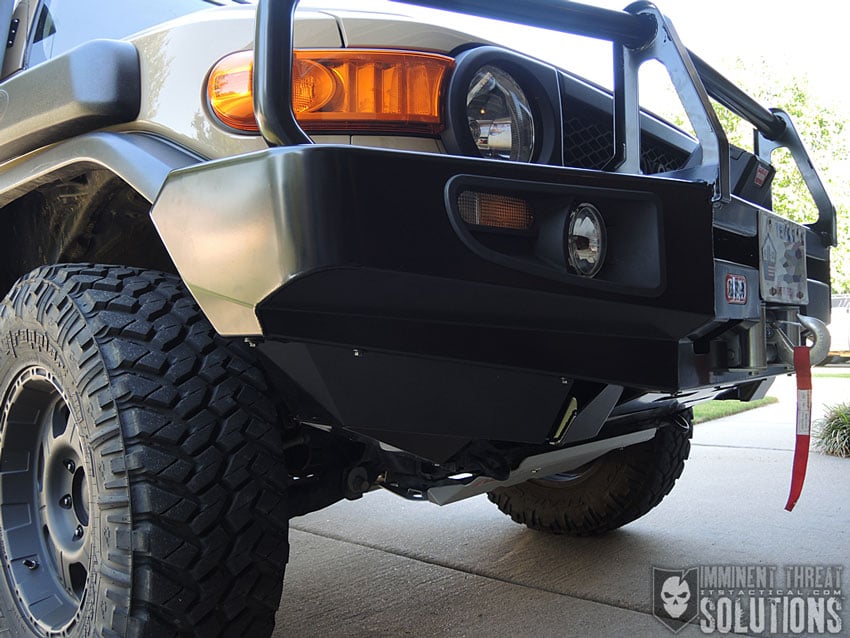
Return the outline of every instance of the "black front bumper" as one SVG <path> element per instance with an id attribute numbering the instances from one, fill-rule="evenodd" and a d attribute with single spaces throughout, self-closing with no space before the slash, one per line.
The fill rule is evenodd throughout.
<path id="1" fill-rule="evenodd" d="M 181 274 L 220 333 L 342 345 L 354 348 L 427 356 L 539 371 L 569 377 L 671 392 L 709 381 L 708 364 L 695 353 L 692 365 L 706 367 L 706 373 L 681 374 L 682 348 L 716 322 L 711 189 L 703 183 L 352 147 L 315 146 L 274 149 L 174 172 L 154 206 L 153 218 Z M 475 189 L 504 191 L 565 212 L 579 201 L 595 202 L 609 226 L 608 256 L 604 270 L 593 280 L 569 273 L 566 265 L 542 261 L 524 238 L 515 251 L 510 239 L 478 234 L 458 220 L 450 194 L 467 182 Z M 547 228 L 540 233 L 564 232 Z"/>
<path id="2" fill-rule="evenodd" d="M 686 181 L 352 147 L 304 146 L 273 149 L 172 172 L 155 204 L 152 216 L 183 278 L 218 332 L 257 341 L 271 366 L 288 376 L 298 420 L 341 426 L 439 463 L 475 439 L 539 443 L 559 437 L 574 400 L 588 424 L 580 437 L 593 438 L 610 415 L 647 414 L 661 406 L 670 410 L 744 386 L 743 398 L 758 388 L 758 380 L 790 370 L 779 362 L 757 369 L 729 366 L 720 334 L 760 325 L 756 240 L 742 222 L 735 250 L 721 246 L 725 260 L 716 258 L 717 234 L 708 185 Z M 595 203 L 609 227 L 607 264 L 593 280 L 570 273 L 566 264 L 539 258 L 540 243 L 563 242 L 563 220 L 580 200 Z M 467 225 L 455 214 L 456 193 L 466 187 L 526 198 L 545 221 L 534 236 L 495 235 Z M 751 292 L 745 305 L 724 301 L 724 278 L 730 271 L 746 277 Z M 741 264 L 728 259 L 738 253 L 746 257 Z"/>

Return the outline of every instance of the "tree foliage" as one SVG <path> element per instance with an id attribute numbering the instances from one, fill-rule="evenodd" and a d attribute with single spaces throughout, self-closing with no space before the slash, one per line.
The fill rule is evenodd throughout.
<path id="1" fill-rule="evenodd" d="M 850 181 L 850 140 L 850 119 L 828 104 L 824 103 L 811 93 L 807 79 L 799 76 L 784 76 L 777 80 L 773 73 L 768 72 L 756 75 L 739 59 L 731 75 L 733 80 L 760 103 L 766 106 L 780 108 L 790 115 L 819 173 L 836 208 L 838 217 L 839 246 L 833 250 L 831 259 L 833 293 L 850 293 Z M 789 152 L 781 149 L 773 153 L 772 162 L 777 171 L 773 184 L 773 208 L 779 213 L 801 223 L 813 222 L 819 215 L 805 184 Z M 731 144 L 750 150 L 753 148 L 753 129 L 751 125 L 720 105 L 715 104 L 715 109 Z M 676 123 L 683 123 L 683 112 L 677 110 L 667 115 Z M 770 69 L 770 65 L 763 61 L 755 68 Z"/>

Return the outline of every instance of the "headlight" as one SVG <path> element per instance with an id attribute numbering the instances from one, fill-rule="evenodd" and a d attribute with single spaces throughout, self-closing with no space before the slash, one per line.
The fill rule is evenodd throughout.
<path id="1" fill-rule="evenodd" d="M 530 105 L 523 91 L 511 75 L 492 65 L 487 65 L 480 68 L 473 77 L 469 85 L 466 103 L 470 134 L 482 156 L 524 162 L 529 162 L 532 158 L 535 140 L 534 123 Z"/>
<path id="2" fill-rule="evenodd" d="M 566 241 L 569 262 L 570 266 L 577 274 L 588 277 L 594 277 L 600 270 L 605 260 L 606 246 L 606 233 L 605 226 L 600 213 L 592 204 L 582 203 L 573 210 L 570 216 Z"/>
<path id="3" fill-rule="evenodd" d="M 440 136 L 448 153 L 473 157 L 555 165 L 563 165 L 562 147 L 563 137 L 559 72 L 553 67 L 511 51 L 492 46 L 483 46 L 464 51 L 458 54 L 444 94 L 446 127 Z"/>

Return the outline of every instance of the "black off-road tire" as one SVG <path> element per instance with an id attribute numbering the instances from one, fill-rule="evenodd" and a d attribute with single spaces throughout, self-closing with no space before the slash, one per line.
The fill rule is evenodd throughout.
<path id="1" fill-rule="evenodd" d="M 109 266 L 63 265 L 40 268 L 19 280 L 0 307 L 0 521 L 0 635 L 24 636 L 268 636 L 272 631 L 288 554 L 288 518 L 284 500 L 286 483 L 277 413 L 267 396 L 268 389 L 246 346 L 218 337 L 177 278 L 162 273 Z"/>
<path id="2" fill-rule="evenodd" d="M 681 474 L 690 449 L 690 439 L 692 434 L 691 413 L 687 411 L 677 415 L 674 423 L 661 426 L 652 440 L 608 453 L 576 471 L 496 489 L 488 493 L 489 499 L 516 522 L 535 530 L 574 536 L 598 535 L 630 523 L 650 511 L 668 494 Z"/>

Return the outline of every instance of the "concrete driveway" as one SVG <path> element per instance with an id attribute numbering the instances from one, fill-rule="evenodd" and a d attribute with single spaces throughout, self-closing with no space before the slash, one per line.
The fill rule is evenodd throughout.
<path id="1" fill-rule="evenodd" d="M 373 493 L 356 502 L 345 502 L 292 521 L 292 552 L 274 636 L 673 636 L 652 614 L 652 566 L 679 568 L 701 564 L 842 565 L 850 579 L 850 461 L 812 453 L 804 492 L 793 514 L 783 509 L 788 494 L 794 437 L 794 379 L 782 378 L 770 393 L 781 398 L 777 405 L 696 426 L 691 457 L 677 486 L 658 508 L 640 520 L 601 538 L 573 539 L 533 532 L 512 522 L 483 496 L 442 508 L 428 504 L 408 502 L 386 492 Z M 815 378 L 815 414 L 824 404 L 850 400 L 850 378 Z M 843 635 L 850 635 L 850 604 L 845 600 Z M 690 625 L 679 636 L 703 635 L 697 626 Z"/>

